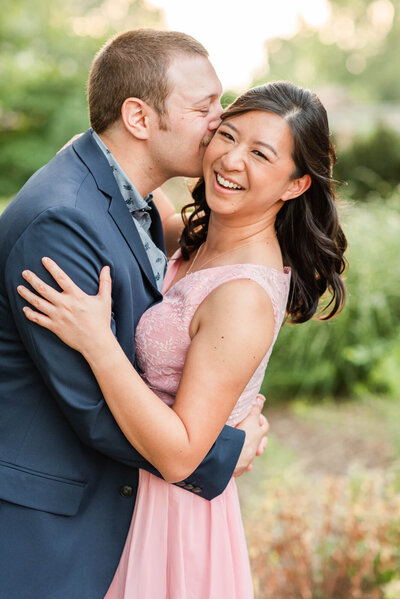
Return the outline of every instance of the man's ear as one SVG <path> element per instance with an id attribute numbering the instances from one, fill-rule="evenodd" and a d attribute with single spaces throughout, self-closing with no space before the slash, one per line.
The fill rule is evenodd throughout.
<path id="1" fill-rule="evenodd" d="M 286 201 L 300 196 L 311 186 L 312 180 L 309 174 L 307 174 L 299 178 L 293 179 L 290 183 L 286 191 L 280 199 L 283 201 Z"/>
<path id="2" fill-rule="evenodd" d="M 124 126 L 133 136 L 139 139 L 147 139 L 149 135 L 149 124 L 150 108 L 146 102 L 137 98 L 132 97 L 126 99 L 122 105 L 121 110 L 121 115 Z"/>

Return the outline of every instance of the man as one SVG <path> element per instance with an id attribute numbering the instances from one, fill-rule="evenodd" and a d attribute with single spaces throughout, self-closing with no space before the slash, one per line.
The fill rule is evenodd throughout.
<path id="1" fill-rule="evenodd" d="M 92 128 L 40 170 L 27 183 L 0 218 L 0 564 L 0 599 L 101 599 L 107 591 L 119 559 L 130 522 L 136 494 L 138 467 L 155 471 L 127 442 L 111 415 L 84 359 L 52 335 L 26 320 L 16 288 L 26 267 L 46 278 L 39 259 L 50 255 L 87 293 L 96 293 L 101 266 L 109 264 L 113 279 L 113 330 L 130 360 L 135 365 L 134 329 L 144 310 L 162 298 L 160 292 L 165 266 L 164 246 L 160 219 L 150 193 L 173 175 L 199 176 L 205 146 L 219 122 L 221 86 L 202 46 L 187 35 L 171 32 L 136 30 L 117 36 L 96 56 L 89 78 L 89 109 Z M 209 500 L 222 492 L 233 472 L 245 441 L 243 431 L 225 427 L 210 453 L 196 471 L 180 486 Z M 251 461 L 267 426 L 259 426 L 255 412 L 242 428 L 254 431 L 242 453 L 239 472 Z"/>

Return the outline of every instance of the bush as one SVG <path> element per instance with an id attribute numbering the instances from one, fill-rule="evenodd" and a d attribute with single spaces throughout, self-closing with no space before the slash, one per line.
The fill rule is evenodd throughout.
<path id="1" fill-rule="evenodd" d="M 335 478 L 310 486 L 309 481 L 290 475 L 290 480 L 269 482 L 268 496 L 263 506 L 247 519 L 246 530 L 257 599 L 397 599 L 400 582 L 400 516 L 400 496 L 395 492 L 394 483 L 389 476 L 376 475 L 356 477 L 351 480 Z"/>
<path id="2" fill-rule="evenodd" d="M 349 244 L 347 255 L 349 266 L 346 277 L 347 293 L 347 302 L 343 312 L 330 321 L 323 322 L 314 320 L 300 325 L 285 324 L 279 336 L 268 367 L 262 390 L 270 398 L 346 396 L 377 392 L 395 395 L 400 393 L 400 305 L 400 197 L 396 196 L 386 203 L 376 202 L 365 204 L 344 206 L 342 210 L 342 220 Z"/>
<path id="3" fill-rule="evenodd" d="M 347 193 L 352 199 L 365 200 L 389 197 L 400 182 L 400 137 L 399 133 L 379 124 L 372 133 L 355 137 L 352 143 L 348 148 L 339 150 L 338 155 L 338 162 L 334 171 L 334 178 L 348 185 Z"/>

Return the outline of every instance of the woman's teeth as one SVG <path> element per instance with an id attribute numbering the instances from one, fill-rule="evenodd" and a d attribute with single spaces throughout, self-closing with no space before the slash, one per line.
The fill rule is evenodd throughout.
<path id="1" fill-rule="evenodd" d="M 225 188 L 236 189 L 241 190 L 239 189 L 243 189 L 242 187 L 234 183 L 224 179 L 222 176 L 217 173 L 216 176 L 218 184 Z"/>

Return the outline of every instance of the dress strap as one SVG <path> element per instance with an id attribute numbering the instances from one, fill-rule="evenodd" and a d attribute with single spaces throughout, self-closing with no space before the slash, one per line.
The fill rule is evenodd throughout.
<path id="1" fill-rule="evenodd" d="M 233 281 L 246 279 L 251 280 L 257 283 L 264 289 L 270 300 L 273 308 L 275 325 L 275 333 L 277 334 L 284 318 L 290 283 L 290 269 L 286 268 L 281 272 L 263 265 L 245 264 L 232 265 L 212 268 L 207 270 L 197 271 L 188 277 L 193 277 L 190 294 L 190 300 L 199 305 L 210 293 L 223 284 Z"/>

